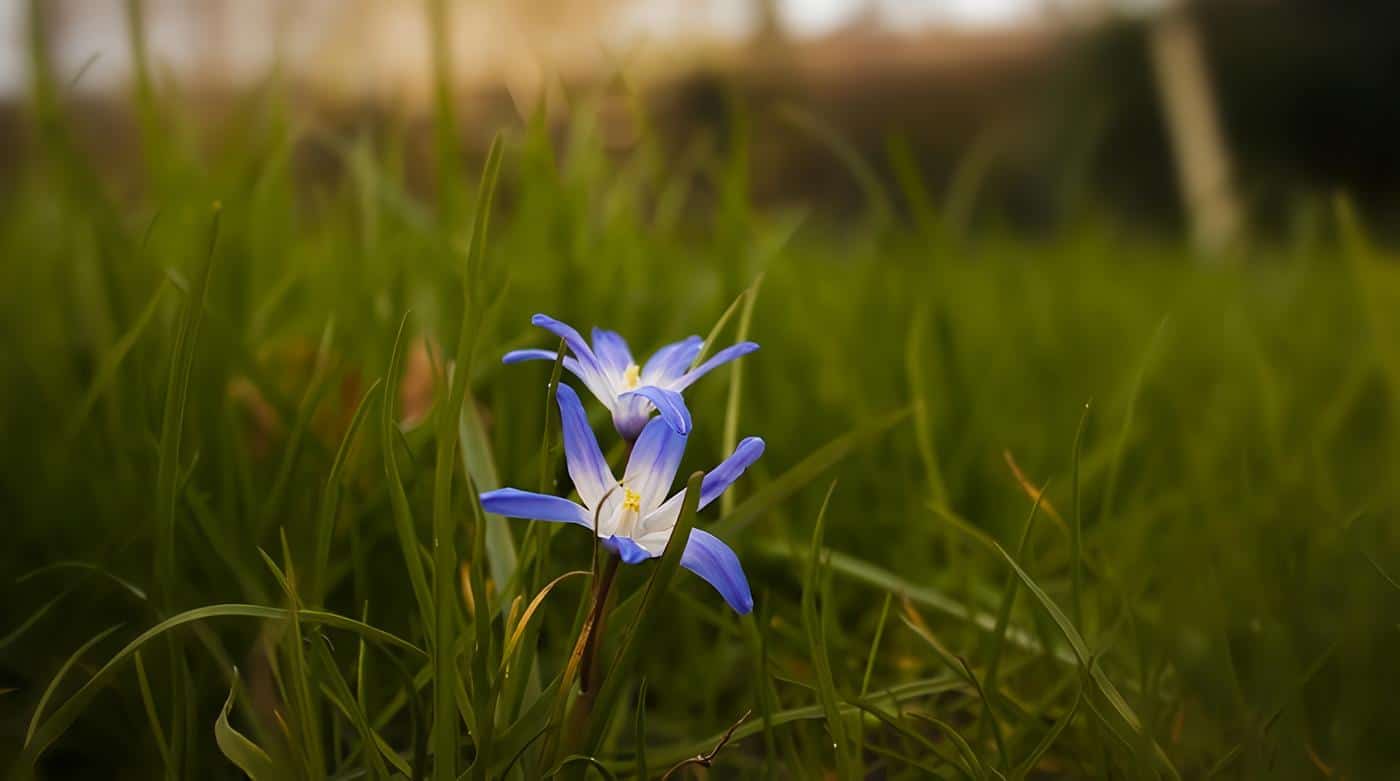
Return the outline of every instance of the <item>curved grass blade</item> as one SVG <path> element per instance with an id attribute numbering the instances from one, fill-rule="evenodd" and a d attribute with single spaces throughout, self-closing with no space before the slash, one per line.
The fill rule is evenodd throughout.
<path id="1" fill-rule="evenodd" d="M 1028 755 L 1010 774 L 1011 781 L 1020 781 L 1032 772 L 1043 757 L 1047 753 L 1076 716 L 1083 699 L 1083 690 L 1081 686 L 1076 691 L 1074 701 L 1070 709 L 1061 718 L 1056 721 Z"/>
<path id="2" fill-rule="evenodd" d="M 835 485 L 834 481 L 829 487 L 817 516 L 808 555 L 801 601 L 803 622 L 816 679 L 818 697 L 826 715 L 828 729 L 832 737 L 837 763 L 837 776 L 842 779 L 855 779 L 857 775 L 850 739 L 839 706 L 840 700 L 835 689 L 834 678 L 826 646 L 824 626 L 828 605 L 824 602 L 822 609 L 818 609 L 817 600 L 824 569 L 820 558 L 825 517 Z"/>
<path id="3" fill-rule="evenodd" d="M 382 386 L 382 379 L 376 379 L 362 397 L 354 412 L 334 458 L 325 483 L 315 534 L 316 544 L 311 587 L 312 604 L 322 604 L 329 587 L 327 571 L 329 566 L 330 550 L 341 491 L 341 473 L 356 435 L 366 416 L 371 402 Z"/>
<path id="4" fill-rule="evenodd" d="M 262 748 L 232 727 L 228 720 L 229 713 L 235 701 L 239 686 L 239 680 L 235 672 L 235 676 L 227 698 L 216 721 L 214 731 L 217 745 L 226 758 L 240 768 L 253 781 L 274 781 L 285 777 L 270 757 Z"/>
<path id="5" fill-rule="evenodd" d="M 730 369 L 732 379 L 729 386 L 724 423 L 721 454 L 733 453 L 738 441 L 738 435 L 741 393 L 743 381 L 743 361 L 734 361 Z M 751 325 L 754 306 L 765 275 L 761 272 L 743 295 L 744 303 L 736 333 L 735 342 L 747 341 Z M 735 492 L 727 491 L 720 496 L 720 507 L 721 517 L 727 516 L 734 506 L 737 496 Z"/>
<path id="6" fill-rule="evenodd" d="M 88 640 L 73 653 L 69 657 L 59 669 L 50 683 L 41 695 L 37 703 L 25 736 L 25 745 L 28 746 L 33 740 L 38 723 L 49 701 L 68 672 L 86 652 L 119 629 L 123 625 L 117 624 L 102 631 Z"/>
<path id="7" fill-rule="evenodd" d="M 400 324 L 391 354 L 386 383 L 384 402 L 381 409 L 381 444 L 395 530 L 424 629 L 431 638 L 434 626 L 432 618 L 432 600 L 425 569 L 418 551 L 418 539 L 411 511 L 399 469 L 397 450 L 400 435 L 395 412 L 397 400 L 395 390 L 401 370 L 403 341 L 408 315 L 405 314 Z"/>
<path id="8" fill-rule="evenodd" d="M 165 290 L 165 283 L 163 279 L 146 305 L 131 326 L 112 346 L 104 356 L 91 385 L 75 409 L 66 430 L 66 438 L 73 439 L 81 429 L 92 409 L 105 390 L 115 379 L 124 360 L 135 345 L 158 310 Z"/>

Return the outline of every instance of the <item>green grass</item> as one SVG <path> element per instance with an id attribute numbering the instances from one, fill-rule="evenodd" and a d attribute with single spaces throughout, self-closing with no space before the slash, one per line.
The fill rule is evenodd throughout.
<path id="1" fill-rule="evenodd" d="M 402 134 L 334 134 L 296 120 L 278 83 L 251 95 L 217 142 L 156 91 L 137 94 L 144 137 L 128 161 L 137 183 L 98 173 L 68 115 L 62 78 L 35 90 L 35 134 L 18 177 L 0 188 L 1 487 L 7 543 L 0 547 L 0 762 L 21 777 L 288 777 L 510 777 L 659 775 L 697 754 L 713 761 L 716 777 L 1318 777 L 1384 778 L 1400 770 L 1400 592 L 1400 275 L 1341 206 L 1327 237 L 1256 248 L 1228 267 L 1201 264 L 1184 248 L 1085 219 L 1035 242 L 965 228 L 968 183 L 939 203 L 892 143 L 890 183 L 805 112 L 788 119 L 833 145 L 832 166 L 851 166 L 871 205 L 840 225 L 750 205 L 742 143 L 692 169 L 674 168 L 663 140 L 647 135 L 626 154 L 606 153 L 583 95 L 562 143 L 534 120 L 503 128 L 499 159 L 460 161 L 450 118 L 436 137 L 438 197 L 413 188 Z M 730 541 L 745 563 L 758 606 L 743 619 L 669 558 L 620 571 L 598 659 L 609 665 L 601 689 L 578 698 L 576 642 L 593 586 L 594 551 L 586 533 L 481 515 L 475 493 L 504 484 L 567 492 L 546 365 L 500 366 L 506 348 L 553 345 L 527 321 L 533 311 L 621 330 L 640 351 L 722 323 L 719 346 L 745 333 L 764 349 L 691 389 L 696 425 L 682 473 L 713 466 L 740 435 L 764 436 L 769 448 L 727 501 L 695 519 Z M 310 153 L 336 161 L 331 175 L 307 173 Z"/>

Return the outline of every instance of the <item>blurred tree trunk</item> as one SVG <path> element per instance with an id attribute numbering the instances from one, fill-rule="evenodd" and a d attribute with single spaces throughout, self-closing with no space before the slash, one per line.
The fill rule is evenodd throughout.
<path id="1" fill-rule="evenodd" d="M 1229 153 L 1221 129 L 1198 27 L 1185 7 L 1175 6 L 1167 9 L 1154 24 L 1150 32 L 1151 57 L 1172 145 L 1177 176 L 1185 208 L 1191 222 L 1194 240 L 1200 248 L 1213 253 L 1225 248 L 1235 239 L 1240 227 L 1239 205 L 1233 187 Z"/>

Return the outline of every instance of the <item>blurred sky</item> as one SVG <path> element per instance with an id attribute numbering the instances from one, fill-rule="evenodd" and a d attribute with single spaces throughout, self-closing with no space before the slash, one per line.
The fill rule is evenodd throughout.
<path id="1" fill-rule="evenodd" d="M 820 37 L 857 22 L 873 23 L 883 29 L 908 32 L 931 26 L 982 27 L 1012 24 L 1056 3 L 1045 0 L 776 0 L 784 30 L 795 37 Z M 754 0 L 636 0 L 614 3 L 620 9 L 601 37 L 622 44 L 628 39 L 715 37 L 742 37 L 754 29 L 757 4 Z M 317 18 L 343 16 L 352 3 L 336 4 L 335 0 L 300 0 L 275 11 L 277 1 L 258 3 L 251 0 L 225 1 L 226 39 L 234 48 L 223 57 L 234 66 L 236 80 L 266 68 L 276 45 L 304 53 L 317 49 L 316 32 L 325 25 L 293 25 L 281 30 L 274 19 L 293 5 Z M 80 86 L 89 90 L 107 90 L 125 83 L 127 69 L 126 44 L 122 21 L 122 0 L 67 0 L 69 12 L 57 62 L 60 73 L 75 72 L 96 55 Z M 148 40 L 156 60 L 166 67 L 185 68 L 205 54 L 196 15 L 180 12 L 198 5 L 166 0 L 148 0 Z M 0 95 L 15 96 L 23 90 L 27 69 L 25 22 L 29 0 L 0 0 Z M 404 0 L 371 0 L 371 4 L 413 10 L 420 3 Z M 414 30 L 399 30 L 405 40 L 414 36 Z"/>

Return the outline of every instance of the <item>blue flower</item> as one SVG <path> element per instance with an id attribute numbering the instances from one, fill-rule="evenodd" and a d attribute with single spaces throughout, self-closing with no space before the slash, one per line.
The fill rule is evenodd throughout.
<path id="1" fill-rule="evenodd" d="M 564 359 L 563 366 L 576 376 L 610 411 L 619 434 L 630 443 L 637 440 L 653 409 L 679 434 L 688 434 L 691 428 L 691 416 L 680 393 L 712 369 L 759 349 L 755 342 L 742 342 L 721 350 L 709 359 L 692 369 L 692 365 L 704 342 L 696 335 L 660 348 L 641 367 L 635 362 L 625 340 L 616 332 L 595 328 L 591 347 L 573 327 L 542 314 L 535 314 L 530 322 L 562 338 L 573 355 Z M 556 360 L 557 354 L 551 350 L 528 349 L 508 352 L 502 360 L 507 364 L 530 360 Z"/>
<path id="2" fill-rule="evenodd" d="M 687 442 L 687 435 L 676 432 L 659 417 L 646 424 L 636 442 L 621 481 L 615 479 L 601 452 L 576 392 L 562 383 L 557 390 L 568 470 L 582 504 L 564 498 L 507 488 L 482 493 L 481 502 L 487 512 L 503 516 L 576 524 L 593 530 L 607 547 L 629 565 L 662 555 L 678 519 L 685 491 L 667 498 Z M 737 556 L 727 545 L 708 532 L 696 528 L 691 531 L 680 564 L 709 582 L 738 614 L 747 614 L 753 607 L 751 591 Z M 713 502 L 764 452 L 764 441 L 752 436 L 741 441 L 732 455 L 706 474 L 701 486 L 700 509 Z"/>

